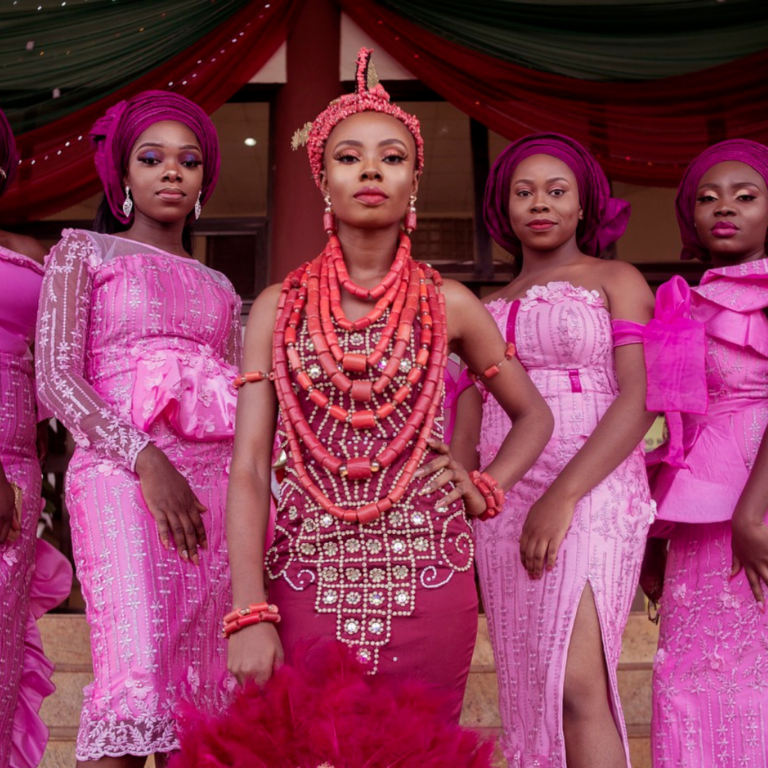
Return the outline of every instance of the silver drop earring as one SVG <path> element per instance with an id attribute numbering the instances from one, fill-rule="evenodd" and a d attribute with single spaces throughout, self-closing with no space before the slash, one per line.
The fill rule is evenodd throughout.
<path id="1" fill-rule="evenodd" d="M 124 202 L 122 206 L 122 210 L 126 218 L 130 217 L 133 207 L 133 203 L 130 192 L 130 188 L 126 185 L 125 189 L 126 197 Z"/>
<path id="2" fill-rule="evenodd" d="M 201 200 L 202 191 L 200 191 L 197 198 L 194 209 L 196 219 L 199 219 L 202 211 L 202 207 Z"/>

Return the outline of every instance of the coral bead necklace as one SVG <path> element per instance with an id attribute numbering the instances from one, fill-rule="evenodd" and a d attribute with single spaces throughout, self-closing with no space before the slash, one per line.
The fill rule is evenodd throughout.
<path id="1" fill-rule="evenodd" d="M 441 278 L 435 270 L 410 259 L 410 239 L 403 233 L 391 268 L 380 284 L 369 290 L 354 283 L 348 275 L 338 239 L 332 234 L 322 255 L 290 274 L 283 284 L 274 337 L 274 359 L 275 381 L 281 412 L 297 476 L 307 493 L 326 511 L 348 522 L 370 523 L 401 500 L 424 456 L 442 398 L 444 369 L 447 357 L 447 331 L 444 295 L 440 292 Z M 403 406 L 416 387 L 418 394 L 411 410 L 397 434 L 373 457 L 361 456 L 345 459 L 332 455 L 311 428 L 303 412 L 297 390 L 303 390 L 317 407 L 328 410 L 330 416 L 356 430 L 372 430 Z M 386 495 L 357 509 L 344 509 L 335 504 L 312 479 L 305 465 L 301 444 L 318 466 L 335 475 L 362 482 L 395 462 L 415 438 L 413 450 L 396 482 Z M 332 386 L 360 407 L 354 410 L 331 404 L 327 395 L 317 388 L 304 368 L 296 343 L 302 315 L 321 370 Z M 345 331 L 365 330 L 381 319 L 389 309 L 389 316 L 372 352 L 367 355 L 343 350 L 333 324 Z M 403 385 L 396 389 L 387 401 L 375 408 L 369 406 L 374 394 L 381 397 L 391 387 L 412 339 L 414 324 L 418 317 L 421 328 L 419 350 Z M 364 317 L 350 322 L 341 305 L 341 290 L 376 304 Z M 380 371 L 375 379 L 359 378 L 370 372 Z M 383 360 L 391 344 L 392 350 L 386 364 Z"/>

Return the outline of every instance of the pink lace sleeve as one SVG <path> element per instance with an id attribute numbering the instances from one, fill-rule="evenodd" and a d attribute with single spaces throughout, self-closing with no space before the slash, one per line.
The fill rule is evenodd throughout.
<path id="1" fill-rule="evenodd" d="M 91 448 L 124 467 L 134 470 L 137 454 L 149 443 L 149 437 L 134 426 L 120 418 L 84 377 L 85 346 L 87 342 L 92 283 L 91 269 L 99 260 L 91 238 L 84 232 L 68 231 L 49 255 L 42 287 L 36 346 L 36 371 L 39 400 L 70 430 L 78 446 Z"/>
<path id="2" fill-rule="evenodd" d="M 241 320 L 241 316 L 242 302 L 238 296 L 234 306 L 232 319 L 230 336 L 227 342 L 225 353 L 225 361 L 239 370 L 242 362 L 242 350 L 243 332 Z"/>

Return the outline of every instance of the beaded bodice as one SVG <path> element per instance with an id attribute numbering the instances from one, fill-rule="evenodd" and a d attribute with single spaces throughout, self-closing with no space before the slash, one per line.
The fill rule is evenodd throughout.
<path id="1" fill-rule="evenodd" d="M 316 611 L 337 614 L 337 638 L 357 648 L 361 658 L 371 661 L 375 670 L 379 650 L 390 637 L 392 620 L 414 612 L 417 587 L 437 588 L 448 582 L 456 571 L 464 571 L 472 566 L 473 551 L 470 530 L 460 503 L 435 511 L 435 504 L 445 491 L 429 495 L 418 495 L 426 480 L 413 479 L 401 500 L 377 520 L 364 525 L 342 521 L 325 510 L 305 492 L 295 472 L 293 457 L 289 456 L 285 478 L 281 484 L 274 543 L 267 556 L 267 568 L 272 579 L 285 578 L 298 591 L 317 584 Z M 409 398 L 386 419 L 379 420 L 373 429 L 359 430 L 330 416 L 328 408 L 319 407 L 294 381 L 303 412 L 311 428 L 331 454 L 343 458 L 366 455 L 372 458 L 401 430 L 417 400 L 422 385 L 414 386 Z M 302 448 L 305 465 L 313 481 L 340 506 L 356 508 L 385 495 L 402 475 L 416 438 L 392 464 L 366 479 L 354 480 L 327 472 Z M 296 348 L 305 371 L 330 402 L 353 412 L 362 405 L 333 386 L 323 373 L 303 318 L 298 328 Z M 389 312 L 363 331 L 346 331 L 335 325 L 342 349 L 367 354 L 372 351 L 388 321 Z M 415 362 L 421 335 L 418 320 L 399 368 L 388 388 L 363 407 L 374 408 L 392 399 L 392 393 L 402 386 Z M 369 369 L 361 373 L 349 373 L 352 381 L 374 381 L 381 371 Z M 442 436 L 442 407 L 432 434 Z M 287 449 L 284 432 L 279 437 Z M 388 353 L 379 365 L 387 365 Z"/>

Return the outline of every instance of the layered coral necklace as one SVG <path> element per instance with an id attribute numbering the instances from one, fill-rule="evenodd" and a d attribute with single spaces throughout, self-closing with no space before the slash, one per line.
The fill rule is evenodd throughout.
<path id="1" fill-rule="evenodd" d="M 424 456 L 442 398 L 444 368 L 447 357 L 447 328 L 444 296 L 439 289 L 442 281 L 437 271 L 410 258 L 410 238 L 401 232 L 398 250 L 390 270 L 378 286 L 368 290 L 354 283 L 347 272 L 338 238 L 332 234 L 323 253 L 291 274 L 283 283 L 273 342 L 275 381 L 283 421 L 297 476 L 306 492 L 327 512 L 347 522 L 370 523 L 392 508 L 403 496 Z M 305 418 L 297 392 L 300 387 L 317 407 L 327 410 L 330 416 L 356 430 L 373 430 L 407 404 L 413 389 L 421 382 L 418 397 L 398 433 L 374 456 L 359 456 L 347 459 L 334 456 L 323 444 Z M 394 463 L 404 452 L 415 436 L 415 444 L 402 472 L 386 495 L 357 509 L 342 509 L 312 480 L 303 460 L 302 444 L 319 467 L 332 474 L 361 482 Z M 296 345 L 303 314 L 306 320 L 308 334 L 323 373 L 332 386 L 352 400 L 356 407 L 350 410 L 330 403 L 329 397 L 316 387 L 305 369 Z M 388 321 L 370 354 L 344 351 L 334 325 L 347 332 L 364 330 L 381 319 L 389 309 Z M 417 317 L 421 326 L 420 347 L 404 384 L 377 408 L 372 405 L 373 396 L 385 397 L 408 349 Z M 342 290 L 375 304 L 366 315 L 355 321 L 348 320 L 341 306 Z M 369 369 L 379 372 L 375 380 L 351 378 L 349 374 L 364 375 Z M 391 343 L 393 347 L 388 360 L 384 360 Z"/>

